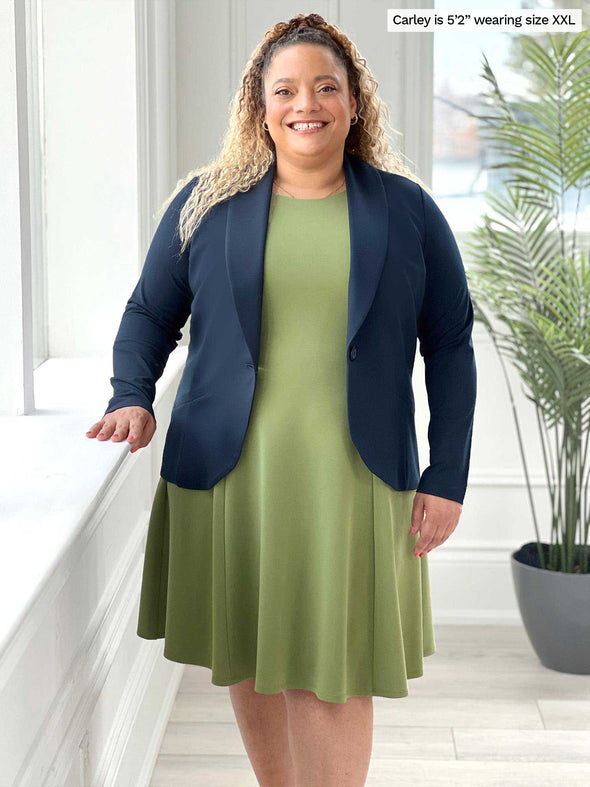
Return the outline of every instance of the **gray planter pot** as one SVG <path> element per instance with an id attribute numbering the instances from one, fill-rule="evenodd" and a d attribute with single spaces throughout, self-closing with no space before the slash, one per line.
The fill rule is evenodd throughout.
<path id="1" fill-rule="evenodd" d="M 537 655 L 544 666 L 557 671 L 575 674 L 590 674 L 590 573 L 583 574 L 567 573 L 539 568 L 537 542 L 529 542 L 511 554 L 511 566 L 515 589 L 522 619 L 529 639 Z M 543 544 L 544 555 L 548 557 L 548 545 Z"/>

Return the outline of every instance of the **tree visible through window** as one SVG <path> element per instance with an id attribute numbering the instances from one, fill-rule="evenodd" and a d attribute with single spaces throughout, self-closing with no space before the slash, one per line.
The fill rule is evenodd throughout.
<path id="1" fill-rule="evenodd" d="M 515 44 L 519 33 L 485 32 L 478 33 L 442 31 L 434 34 L 433 178 L 432 185 L 437 200 L 455 232 L 471 230 L 487 206 L 482 195 L 488 187 L 496 188 L 507 175 L 506 170 L 485 171 L 492 160 L 479 135 L 479 122 L 473 114 L 484 114 L 485 108 L 480 94 L 488 89 L 488 83 L 482 78 L 484 53 L 506 98 L 535 99 L 535 78 L 527 62 L 523 62 L 520 50 Z M 584 25 L 590 16 L 590 0 L 542 0 L 507 5 L 504 0 L 469 0 L 463 9 L 553 9 L 582 8 Z M 586 192 L 578 208 L 578 230 L 590 231 L 590 197 Z M 437 0 L 435 8 L 442 11 L 459 7 L 454 0 Z M 566 219 L 569 210 L 574 215 L 576 195 L 572 191 L 566 202 Z"/>

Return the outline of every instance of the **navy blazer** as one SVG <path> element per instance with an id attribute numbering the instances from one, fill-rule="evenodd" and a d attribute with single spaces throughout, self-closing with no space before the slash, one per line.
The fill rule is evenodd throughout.
<path id="1" fill-rule="evenodd" d="M 347 193 L 351 248 L 346 339 L 348 423 L 352 440 L 367 467 L 394 489 L 425 492 L 462 503 L 466 492 L 476 394 L 476 368 L 472 340 L 473 310 L 462 259 L 450 227 L 432 197 L 415 182 L 403 176 L 383 171 L 345 150 L 343 161 Z M 181 257 L 177 223 L 181 208 L 199 177 L 190 180 L 170 203 L 154 235 L 142 272 L 125 308 L 113 348 L 113 391 L 105 413 L 136 404 L 153 413 L 155 386 L 190 314 L 190 341 L 186 364 L 179 384 L 164 447 L 160 476 L 181 487 L 207 490 L 228 473 L 238 462 L 248 424 L 257 378 L 259 351 L 265 246 L 275 162 L 256 185 L 215 205 L 205 216 Z M 424 361 L 430 417 L 428 432 L 431 461 L 420 476 L 414 417 L 415 411 L 412 377 L 417 338 Z"/>

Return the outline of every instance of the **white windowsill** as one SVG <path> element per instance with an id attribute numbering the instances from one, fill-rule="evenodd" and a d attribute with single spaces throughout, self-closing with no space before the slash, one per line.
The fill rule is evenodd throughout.
<path id="1" fill-rule="evenodd" d="M 3 548 L 0 556 L 0 656 L 4 651 L 39 592 L 100 497 L 130 449 L 128 443 L 99 442 L 86 436 L 86 432 L 102 415 L 113 392 L 108 379 L 112 374 L 112 359 L 108 358 L 50 359 L 35 371 L 36 411 L 28 416 L 0 416 L 4 453 L 4 464 L 0 480 L 0 505 Z M 182 344 L 172 352 L 162 378 L 157 383 L 156 404 L 184 364 L 188 348 Z"/>

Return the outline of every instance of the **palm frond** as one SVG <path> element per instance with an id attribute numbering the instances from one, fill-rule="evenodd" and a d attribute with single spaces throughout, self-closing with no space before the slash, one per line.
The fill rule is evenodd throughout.
<path id="1" fill-rule="evenodd" d="M 575 229 L 570 238 L 563 230 L 565 197 L 574 188 L 578 198 L 590 182 L 590 30 L 576 34 L 548 34 L 544 40 L 536 36 L 520 36 L 518 40 L 541 88 L 530 98 L 506 99 L 484 54 L 482 66 L 484 114 L 477 116 L 491 161 L 485 168 L 506 171 L 500 187 L 485 193 L 488 208 L 466 242 L 470 260 L 468 276 L 475 318 L 484 325 L 501 357 L 506 357 L 519 372 L 525 397 L 535 405 L 540 426 L 548 488 L 551 499 L 553 537 L 563 536 L 564 548 L 574 548 L 576 532 L 589 533 L 588 475 L 587 456 L 590 410 L 590 256 L 577 249 Z M 551 429 L 558 436 L 553 445 L 547 438 Z M 528 485 L 524 447 L 520 447 Z"/>

